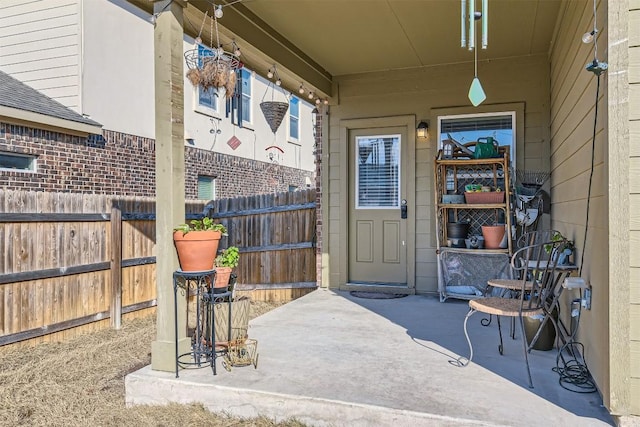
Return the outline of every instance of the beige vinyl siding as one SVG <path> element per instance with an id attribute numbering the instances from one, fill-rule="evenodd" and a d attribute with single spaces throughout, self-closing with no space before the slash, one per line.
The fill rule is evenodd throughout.
<path id="1" fill-rule="evenodd" d="M 472 107 L 467 97 L 468 89 L 473 77 L 473 63 L 362 74 L 337 77 L 339 105 L 331 106 L 328 157 L 324 173 L 328 174 L 328 245 L 327 250 L 331 266 L 329 286 L 338 287 L 347 281 L 347 272 L 336 268 L 346 256 L 346 207 L 349 195 L 344 192 L 346 170 L 345 159 L 340 157 L 341 147 L 348 142 L 340 139 L 340 120 L 411 115 L 416 115 L 416 124 L 423 119 L 430 121 L 430 137 L 426 140 L 416 139 L 415 160 L 415 216 L 416 224 L 415 273 L 416 293 L 437 292 L 437 273 L 433 217 L 433 162 L 436 152 L 438 113 L 463 114 L 493 111 L 511 111 L 519 106 L 524 109 L 524 123 L 518 123 L 518 162 L 522 167 L 549 170 L 549 147 L 548 122 L 549 64 L 546 55 L 540 55 L 487 62 L 481 61 L 479 65 L 479 76 L 488 98 L 479 108 Z"/>
<path id="2" fill-rule="evenodd" d="M 0 5 L 0 69 L 13 77 L 38 90 L 46 95 L 79 112 L 80 70 L 79 56 L 80 52 L 80 41 L 79 0 L 1 0 Z"/>
<path id="3" fill-rule="evenodd" d="M 630 2 L 629 21 L 629 80 L 630 86 L 629 109 L 629 142 L 630 168 L 629 172 L 630 194 L 630 229 L 631 233 L 630 246 L 631 259 L 630 284 L 630 364 L 631 386 L 630 394 L 631 414 L 640 415 L 640 255 L 640 203 L 640 186 L 637 181 L 640 174 L 640 1 L 634 0 Z"/>
<path id="4" fill-rule="evenodd" d="M 592 310 L 583 310 L 578 337 L 585 346 L 584 354 L 590 370 L 606 402 L 609 391 L 609 345 L 608 322 L 603 320 L 609 318 L 608 216 L 606 150 L 606 132 L 603 125 L 606 121 L 605 75 L 601 80 L 599 114 L 595 150 L 595 163 L 592 187 L 586 249 L 584 245 L 584 231 L 586 219 L 587 197 L 590 170 L 597 77 L 585 70 L 585 65 L 593 59 L 593 46 L 580 43 L 581 35 L 592 26 L 592 1 L 573 1 L 564 3 L 551 54 L 551 173 L 552 227 L 576 242 L 578 263 L 585 250 L 582 277 L 589 281 L 593 289 Z M 598 22 L 604 22 L 605 14 L 603 7 L 598 7 Z M 601 34 L 599 44 L 602 53 L 606 46 L 605 36 Z M 576 297 L 577 293 L 566 297 Z"/>

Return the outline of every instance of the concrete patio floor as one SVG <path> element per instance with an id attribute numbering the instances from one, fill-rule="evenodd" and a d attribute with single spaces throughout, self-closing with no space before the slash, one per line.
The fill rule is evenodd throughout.
<path id="1" fill-rule="evenodd" d="M 153 371 L 148 366 L 126 377 L 126 401 L 128 405 L 200 402 L 210 410 L 245 417 L 263 415 L 279 420 L 294 417 L 310 425 L 327 426 L 508 425 L 512 426 L 557 425 L 569 426 L 614 425 L 598 393 L 582 394 L 563 389 L 558 382 L 558 375 L 554 371 L 557 351 L 533 351 L 529 357 L 535 389 L 528 388 L 521 341 L 506 338 L 504 356 L 497 352 L 498 336 L 496 322 L 487 327 L 480 326 L 481 314 L 474 315 L 469 322 L 469 331 L 474 347 L 474 361 L 464 369 L 449 362 L 461 355 L 468 356 L 468 348 L 463 332 L 463 321 L 468 306 L 465 301 L 450 300 L 441 304 L 436 297 L 410 296 L 394 299 L 366 299 L 354 297 L 347 292 L 318 290 L 253 320 L 250 324 L 249 336 L 258 340 L 259 366 L 235 367 L 230 373 L 224 369 L 219 358 L 217 375 L 213 376 L 210 368 L 181 370 L 179 379 L 173 373 Z"/>

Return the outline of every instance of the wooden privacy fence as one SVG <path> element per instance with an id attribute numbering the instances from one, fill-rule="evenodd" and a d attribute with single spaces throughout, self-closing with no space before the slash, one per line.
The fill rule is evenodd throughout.
<path id="1" fill-rule="evenodd" d="M 81 333 L 110 326 L 119 328 L 122 317 L 147 316 L 156 305 L 155 266 L 154 246 L 156 241 L 155 218 L 155 200 L 151 198 L 128 198 L 80 194 L 8 191 L 0 190 L 0 341 L 0 346 L 29 340 L 34 342 L 67 339 Z M 315 289 L 315 191 L 304 191 L 216 201 L 212 203 L 214 215 L 229 228 L 229 236 L 220 247 L 234 244 L 240 248 L 242 255 L 237 271 L 239 287 L 245 290 L 254 289 L 253 298 L 290 299 Z M 201 201 L 189 201 L 185 207 L 187 219 L 201 217 L 205 204 Z"/>

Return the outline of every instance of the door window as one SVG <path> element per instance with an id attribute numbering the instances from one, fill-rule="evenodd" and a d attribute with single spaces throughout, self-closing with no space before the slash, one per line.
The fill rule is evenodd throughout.
<path id="1" fill-rule="evenodd" d="M 356 187 L 355 191 L 356 197 L 356 209 L 386 209 L 399 208 L 400 202 L 400 135 L 381 135 L 379 136 L 364 136 L 356 137 Z"/>

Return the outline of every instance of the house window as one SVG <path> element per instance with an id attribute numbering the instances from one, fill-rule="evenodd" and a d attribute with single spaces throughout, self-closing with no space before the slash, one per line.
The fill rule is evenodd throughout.
<path id="1" fill-rule="evenodd" d="M 439 148 L 442 148 L 444 140 L 451 138 L 463 144 L 475 141 L 479 139 L 490 137 L 497 141 L 499 145 L 509 147 L 511 163 L 515 168 L 516 150 L 515 112 L 499 112 L 497 113 L 489 113 L 443 116 L 438 117 L 439 133 Z"/>
<path id="2" fill-rule="evenodd" d="M 298 97 L 292 96 L 290 100 L 289 111 L 289 138 L 296 140 L 299 138 L 299 103 L 300 101 Z"/>
<path id="3" fill-rule="evenodd" d="M 379 136 L 370 136 L 356 137 L 356 202 L 356 209 L 383 209 L 398 208 L 400 204 L 400 135 L 381 135 Z"/>
<path id="4" fill-rule="evenodd" d="M 0 153 L 0 170 L 16 171 L 35 172 L 36 170 L 36 158 L 33 156 L 21 155 L 4 153 Z"/>
<path id="5" fill-rule="evenodd" d="M 241 105 L 240 114 L 242 121 L 247 123 L 251 123 L 251 85 L 251 72 L 244 68 L 241 71 Z"/>
<path id="6" fill-rule="evenodd" d="M 218 92 L 217 88 L 210 88 L 205 90 L 199 85 L 197 89 L 198 95 L 198 106 L 202 106 L 210 109 L 217 113 L 218 110 Z M 198 48 L 198 54 L 200 65 L 202 65 L 202 58 L 214 56 L 211 50 L 203 46 L 199 45 Z"/>
<path id="7" fill-rule="evenodd" d="M 216 200 L 216 188 L 215 177 L 207 176 L 198 176 L 198 183 L 197 181 L 198 189 L 198 199 L 205 200 Z"/>

